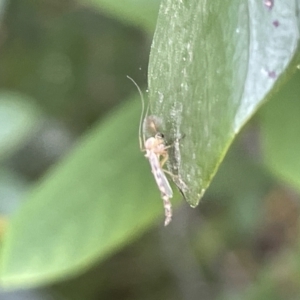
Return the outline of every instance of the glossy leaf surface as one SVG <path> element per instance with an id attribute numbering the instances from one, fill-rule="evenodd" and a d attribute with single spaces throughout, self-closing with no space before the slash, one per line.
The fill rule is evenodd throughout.
<path id="1" fill-rule="evenodd" d="M 248 119 L 253 115 L 277 82 L 281 74 L 285 71 L 295 54 L 298 46 L 299 36 L 297 14 L 297 5 L 295 1 L 256 1 L 228 0 L 224 1 L 172 0 L 163 0 L 161 6 L 150 58 L 149 73 L 149 94 L 151 105 L 151 113 L 163 120 L 165 124 L 162 129 L 171 143 L 177 140 L 171 152 L 169 168 L 171 172 L 179 175 L 175 181 L 190 205 L 196 206 L 209 184 L 233 139 Z"/>

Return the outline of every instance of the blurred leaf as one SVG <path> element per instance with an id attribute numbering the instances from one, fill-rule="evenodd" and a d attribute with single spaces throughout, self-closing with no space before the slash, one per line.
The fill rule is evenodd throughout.
<path id="1" fill-rule="evenodd" d="M 131 102 L 122 107 L 105 122 L 100 124 L 85 137 L 70 156 L 45 177 L 28 196 L 27 202 L 13 220 L 4 241 L 3 246 L 1 270 L 1 283 L 6 286 L 13 286 L 17 285 L 28 286 L 43 284 L 82 272 L 98 260 L 104 258 L 120 247 L 129 242 L 136 236 L 146 230 L 158 215 L 163 215 L 162 201 L 153 179 L 147 162 L 139 151 L 137 134 L 138 120 L 140 112 L 139 100 Z M 158 225 L 163 226 L 162 219 Z"/>
<path id="2" fill-rule="evenodd" d="M 18 0 L 9 2 L 4 30 L 0 38 L 3 36 L 3 44 L 0 57 L 0 83 L 14 90 L 24 91 L 38 101 L 44 112 L 63 121 L 76 132 L 82 132 L 99 118 L 103 116 L 127 95 L 133 86 L 123 84 L 126 74 L 130 74 L 135 78 L 142 75 L 137 66 L 144 68 L 148 55 L 145 50 L 145 35 L 134 28 L 130 27 L 97 13 L 93 10 L 82 7 L 74 8 L 76 1 L 28 1 Z"/>
<path id="3" fill-rule="evenodd" d="M 255 232 L 255 229 L 260 226 L 259 220 L 261 219 L 263 212 L 262 206 L 263 204 L 262 200 L 272 184 L 271 176 L 266 171 L 255 159 L 251 158 L 244 147 L 242 147 L 241 139 L 238 139 L 232 146 L 225 158 L 224 161 L 215 177 L 212 181 L 211 187 L 207 193 L 205 198 L 219 203 L 221 199 L 224 206 L 227 206 L 227 213 L 222 217 L 217 214 L 216 222 L 221 223 L 220 229 L 222 237 L 227 239 L 230 234 L 235 240 L 244 238 L 249 241 L 251 237 Z"/>
<path id="4" fill-rule="evenodd" d="M 28 188 L 26 181 L 17 174 L 7 169 L 2 168 L 0 171 L 0 215 L 11 215 L 19 206 L 21 201 L 24 197 L 25 192 Z"/>
<path id="5" fill-rule="evenodd" d="M 41 291 L 37 290 L 31 290 L 33 289 L 29 290 L 25 290 L 1 291 L 0 289 L 0 296 L 1 300 L 55 300 L 63 300 L 65 299 L 56 294 L 55 295 L 51 295 L 46 289 Z"/>
<path id="6" fill-rule="evenodd" d="M 169 170 L 180 176 L 176 183 L 182 190 L 187 200 L 192 206 L 196 206 L 215 173 L 234 137 L 249 118 L 253 115 L 291 61 L 297 49 L 299 36 L 298 29 L 296 3 L 287 1 L 276 1 L 272 8 L 260 1 L 233 1 L 163 0 L 161 6 L 150 58 L 149 71 L 149 88 L 152 113 L 163 120 L 165 124 L 163 129 L 166 136 L 173 141 L 185 135 L 171 153 Z"/>
<path id="7" fill-rule="evenodd" d="M 298 299 L 300 290 L 299 285 L 299 279 L 300 275 L 299 270 L 299 266 L 296 253 L 300 253 L 298 247 L 291 251 L 290 250 L 284 251 L 271 259 L 266 265 L 262 265 L 256 278 L 254 283 L 250 285 L 240 292 L 235 292 L 238 296 L 233 298 L 231 294 L 226 297 L 219 297 L 220 300 L 234 299 L 255 300 L 273 300 Z"/>
<path id="8" fill-rule="evenodd" d="M 2 91 L 0 94 L 0 159 L 12 154 L 22 143 L 28 136 L 29 133 L 33 130 L 37 123 L 39 114 L 37 107 L 33 105 L 32 101 L 28 98 L 21 94 L 16 93 L 12 92 L 6 92 Z"/>
<path id="9" fill-rule="evenodd" d="M 120 1 L 102 0 L 83 0 L 83 2 L 99 7 L 102 11 L 106 12 L 121 21 L 131 24 L 135 26 L 140 27 L 149 32 L 153 32 L 154 30 L 158 12 L 160 0 L 153 0 L 149 1 L 145 0 L 124 0 Z"/>
<path id="10" fill-rule="evenodd" d="M 261 112 L 261 132 L 262 144 L 264 156 L 264 160 L 267 166 L 279 177 L 300 190 L 300 162 L 299 158 L 300 150 L 300 118 L 299 114 L 300 110 L 300 73 L 298 72 L 289 83 L 265 106 Z"/>
<path id="11" fill-rule="evenodd" d="M 6 10 L 6 7 L 8 0 L 0 0 L 0 21 L 2 21 L 2 17 L 4 14 Z M 1 23 L 0 25 L 1 27 Z"/>

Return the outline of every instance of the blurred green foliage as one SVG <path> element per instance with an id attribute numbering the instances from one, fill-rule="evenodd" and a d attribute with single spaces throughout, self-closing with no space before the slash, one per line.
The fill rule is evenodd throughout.
<path id="1" fill-rule="evenodd" d="M 161 200 L 147 162 L 139 152 L 137 134 L 140 105 L 139 99 L 129 95 L 136 91 L 125 75 L 129 75 L 141 83 L 145 83 L 151 36 L 157 16 L 158 1 L 46 0 L 13 0 L 2 3 L 0 38 L 0 144 L 1 166 L 0 180 L 1 288 L 8 287 L 16 289 L 11 292 L 0 292 L 0 298 L 5 300 L 15 296 L 21 299 L 170 299 L 300 299 L 299 233 L 299 145 L 300 127 L 298 115 L 299 77 L 293 52 L 287 56 L 293 63 L 290 68 L 281 70 L 285 75 L 285 85 L 272 85 L 268 91 L 269 101 L 241 132 L 226 156 L 199 207 L 193 210 L 183 200 L 179 206 L 180 193 L 174 196 L 174 220 L 167 228 L 163 228 Z M 273 1 L 261 2 L 264 16 L 270 14 L 274 4 L 274 16 L 281 16 Z M 229 13 L 238 13 L 236 2 L 227 0 L 222 3 Z M 39 287 L 43 285 L 42 290 L 16 291 L 22 287 Z M 258 100 L 259 105 L 267 98 L 263 92 Z M 217 79 L 209 72 L 208 83 Z M 212 24 L 208 10 L 203 13 Z M 269 62 L 276 61 L 271 52 Z M 264 26 L 258 27 L 264 37 Z M 270 71 L 269 77 L 280 76 Z M 296 73 L 290 82 L 291 71 Z"/>

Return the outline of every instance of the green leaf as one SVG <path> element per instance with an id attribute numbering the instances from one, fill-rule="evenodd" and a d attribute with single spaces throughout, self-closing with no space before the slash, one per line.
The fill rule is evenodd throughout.
<path id="1" fill-rule="evenodd" d="M 261 112 L 261 137 L 263 154 L 265 163 L 280 179 L 284 180 L 295 187 L 300 191 L 300 162 L 299 158 L 300 150 L 300 114 L 300 104 L 299 100 L 300 96 L 300 74 L 298 70 L 296 75 L 264 108 Z"/>
<path id="2" fill-rule="evenodd" d="M 82 0 L 82 1 L 101 9 L 103 11 L 122 21 L 144 29 L 149 32 L 154 32 L 155 24 L 157 17 L 160 0 L 150 0 L 152 1 L 144 0 L 124 0 L 120 1 L 102 0 Z"/>
<path id="3" fill-rule="evenodd" d="M 21 94 L 16 93 L 7 91 L 8 92 L 2 91 L 0 94 L 0 160 L 11 154 L 20 146 L 36 126 L 38 122 L 40 114 L 37 108 L 33 103 L 31 99 Z"/>
<path id="4" fill-rule="evenodd" d="M 161 127 L 170 142 L 175 141 L 175 148 L 170 154 L 169 170 L 178 176 L 175 182 L 183 192 L 187 201 L 193 206 L 197 205 L 215 173 L 234 137 L 249 118 L 253 115 L 277 82 L 280 76 L 284 72 L 296 53 L 299 37 L 296 3 L 292 1 L 275 1 L 273 7 L 266 6 L 263 1 L 246 1 L 230 0 L 222 1 L 174 0 L 163 0 L 160 9 L 157 26 L 152 46 L 149 68 L 149 94 L 151 105 L 151 112 L 166 123 Z"/>
<path id="5" fill-rule="evenodd" d="M 140 110 L 140 101 L 136 99 L 122 107 L 108 119 L 94 128 L 77 146 L 74 152 L 48 174 L 30 193 L 25 204 L 13 219 L 3 242 L 3 247 L 1 269 L 1 283 L 5 286 L 33 286 L 46 283 L 71 276 L 83 271 L 99 260 L 104 258 L 146 230 L 158 215 L 163 216 L 163 205 L 148 164 L 139 149 L 137 133 Z M 159 220 L 158 224 L 163 227 L 163 221 Z"/>

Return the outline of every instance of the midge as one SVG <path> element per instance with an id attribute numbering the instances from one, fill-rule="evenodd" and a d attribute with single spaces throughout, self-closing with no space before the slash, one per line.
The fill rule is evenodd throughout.
<path id="1" fill-rule="evenodd" d="M 145 151 L 146 152 L 145 156 L 149 161 L 151 168 L 153 174 L 157 185 L 161 193 L 161 198 L 162 196 L 165 212 L 165 220 L 164 225 L 167 226 L 171 222 L 172 216 L 172 209 L 170 200 L 173 196 L 173 192 L 168 181 L 164 172 L 168 172 L 162 168 L 164 164 L 168 159 L 168 152 L 167 150 L 170 146 L 165 145 L 164 135 L 157 131 L 157 126 L 160 122 L 159 118 L 155 116 L 148 116 L 149 104 L 147 108 L 144 120 L 143 118 L 145 107 L 143 95 L 139 87 L 135 81 L 131 77 L 127 76 L 127 78 L 131 80 L 137 88 L 141 97 L 142 105 L 142 111 L 140 119 L 139 130 L 139 142 L 141 151 Z M 146 127 L 153 133 L 155 133 L 155 135 L 146 139 L 145 136 Z"/>

